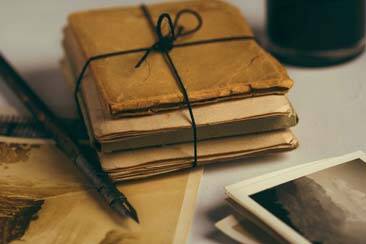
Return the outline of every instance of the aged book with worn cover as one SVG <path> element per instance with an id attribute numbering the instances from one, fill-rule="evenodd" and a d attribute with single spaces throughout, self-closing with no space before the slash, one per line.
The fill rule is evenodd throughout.
<path id="1" fill-rule="evenodd" d="M 84 84 L 87 91 L 82 93 L 79 97 L 79 101 L 86 126 L 89 132 L 89 138 L 92 144 L 97 146 L 103 152 L 109 152 L 128 149 L 142 148 L 152 146 L 188 142 L 192 141 L 191 124 L 189 118 L 188 111 L 184 109 L 144 116 L 133 117 L 114 119 L 104 110 L 98 98 L 94 83 L 90 79 L 90 77 L 85 77 Z M 268 95 L 204 105 L 194 108 L 195 118 L 198 130 L 198 139 L 201 140 L 269 131 L 288 128 L 296 125 L 298 118 L 286 95 Z M 74 77 L 71 73 L 71 69 L 66 60 L 63 60 L 63 67 L 66 79 L 74 86 Z"/>
<path id="2" fill-rule="evenodd" d="M 194 104 L 212 103 L 217 101 L 254 96 L 265 94 L 282 94 L 291 88 L 293 82 L 288 76 L 284 67 L 253 40 L 239 40 L 241 41 L 221 42 L 173 49 L 170 53 L 187 89 L 190 101 Z M 161 54 L 153 52 L 139 68 L 134 68 L 144 52 L 133 54 L 108 58 L 94 62 L 90 66 L 88 74 L 95 82 L 97 86 L 97 91 L 103 104 L 112 117 L 151 113 L 160 110 L 168 110 L 184 106 L 183 97 L 173 76 L 167 66 Z M 67 28 L 70 34 L 66 38 L 68 43 L 70 38 L 74 38 L 77 46 L 78 59 L 72 60 L 78 72 L 89 57 L 110 52 L 146 47 L 150 47 L 154 42 L 154 36 L 147 20 L 139 7 L 123 7 L 119 8 L 102 9 L 75 13 L 69 16 Z M 238 9 L 226 2 L 215 0 L 198 0 L 200 1 L 170 2 L 147 6 L 155 22 L 159 15 L 165 12 L 170 14 L 174 17 L 178 11 L 187 8 L 196 11 L 201 15 L 203 22 L 202 28 L 195 33 L 178 39 L 176 43 L 199 40 L 243 35 L 252 36 L 252 31 Z M 194 28 L 197 20 L 190 16 L 182 16 L 179 24 L 188 29 Z"/>

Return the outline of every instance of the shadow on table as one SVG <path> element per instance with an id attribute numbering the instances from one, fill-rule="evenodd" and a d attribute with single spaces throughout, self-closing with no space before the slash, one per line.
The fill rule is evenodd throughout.
<path id="1" fill-rule="evenodd" d="M 287 153 L 280 153 L 276 154 L 272 154 L 256 157 L 246 158 L 248 159 L 235 160 L 223 163 L 210 164 L 205 166 L 205 172 L 210 171 L 222 171 L 226 170 L 235 171 L 236 168 L 241 168 L 245 165 L 249 169 L 255 171 L 256 165 L 260 163 L 261 164 L 273 163 L 274 160 L 278 162 L 282 159 L 285 158 Z M 237 214 L 234 209 L 230 207 L 230 205 L 225 203 L 225 194 L 222 197 L 222 204 L 215 207 L 215 208 L 207 210 L 205 214 L 210 223 L 214 224 L 217 222 L 230 215 Z M 207 234 L 207 238 L 218 243 L 238 244 L 239 243 L 227 236 L 219 230 L 216 229 L 211 232 Z M 252 176 L 254 177 L 261 174 L 261 172 L 258 174 Z"/>
<path id="2" fill-rule="evenodd" d="M 233 169 L 238 168 L 247 167 L 249 171 L 250 170 L 251 170 L 258 164 L 264 164 L 276 162 L 280 162 L 282 159 L 286 158 L 288 153 L 292 153 L 290 152 L 283 152 L 281 153 L 277 153 L 264 155 L 248 157 L 246 158 L 219 163 L 214 163 L 206 165 L 204 167 L 205 172 L 214 171 L 221 171 L 228 170 L 232 171 Z M 259 172 L 258 175 L 262 173 L 263 172 Z M 254 178 L 257 175 L 253 175 Z M 241 180 L 245 180 L 243 179 L 238 179 Z"/>
<path id="3" fill-rule="evenodd" d="M 215 223 L 221 220 L 229 215 L 234 214 L 234 210 L 228 205 L 224 205 L 219 206 L 216 208 L 209 211 L 208 210 L 207 217 L 209 218 L 210 222 L 214 224 Z M 239 243 L 237 242 L 226 235 L 216 228 L 215 230 L 207 234 L 207 238 L 208 238 L 219 243 L 231 244 L 235 244 Z"/>

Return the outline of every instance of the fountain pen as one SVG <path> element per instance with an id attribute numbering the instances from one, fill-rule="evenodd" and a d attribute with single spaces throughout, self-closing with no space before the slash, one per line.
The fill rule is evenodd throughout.
<path id="1" fill-rule="evenodd" d="M 32 90 L 27 84 L 25 80 L 21 77 L 5 58 L 0 54 L 0 77 L 6 84 L 17 96 L 40 124 L 53 138 L 56 142 L 57 146 L 69 157 L 88 180 L 107 204 L 116 212 L 122 216 L 128 216 L 138 223 L 139 221 L 137 213 L 133 207 L 128 201 L 125 195 L 118 190 L 109 177 L 102 169 L 100 164 L 93 164 L 78 143 L 76 138 L 69 134 L 62 124 L 47 107 L 42 101 Z"/>

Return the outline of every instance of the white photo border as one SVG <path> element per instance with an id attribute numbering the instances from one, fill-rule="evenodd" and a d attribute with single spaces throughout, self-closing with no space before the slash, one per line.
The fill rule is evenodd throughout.
<path id="1" fill-rule="evenodd" d="M 352 153 L 340 156 L 303 164 L 273 172 L 260 176 L 245 180 L 235 184 L 225 187 L 226 195 L 231 199 L 242 207 L 247 211 L 255 216 L 255 218 L 261 223 L 272 229 L 274 232 L 287 241 L 291 243 L 311 243 L 292 228 L 279 219 L 251 198 L 250 195 L 254 194 L 273 187 L 322 170 L 338 165 L 359 159 L 366 163 L 366 154 L 360 150 Z"/>

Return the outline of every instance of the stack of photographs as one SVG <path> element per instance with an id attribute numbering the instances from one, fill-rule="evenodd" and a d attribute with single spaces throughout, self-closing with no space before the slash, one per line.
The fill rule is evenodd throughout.
<path id="1" fill-rule="evenodd" d="M 262 243 L 272 239 L 271 243 L 366 243 L 366 237 L 365 233 L 366 227 L 366 155 L 359 151 L 350 154 L 300 165 L 243 181 L 226 187 L 226 193 L 228 197 L 228 201 L 237 212 L 218 222 L 215 226 L 234 239 L 242 243 Z"/>

